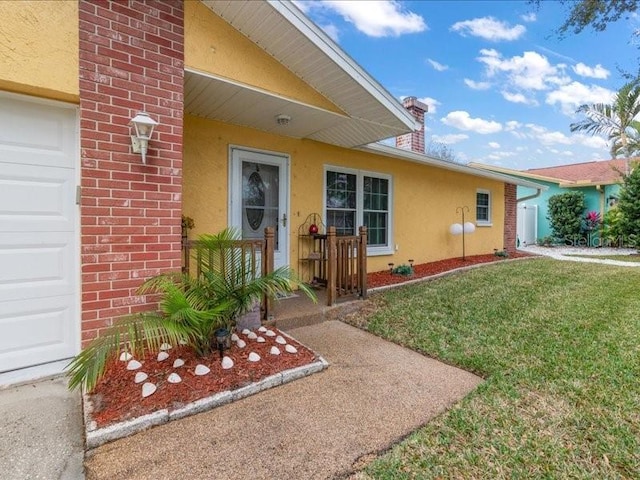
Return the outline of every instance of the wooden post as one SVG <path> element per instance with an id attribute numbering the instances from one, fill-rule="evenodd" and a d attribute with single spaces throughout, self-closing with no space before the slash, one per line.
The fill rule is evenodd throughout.
<path id="1" fill-rule="evenodd" d="M 264 231 L 265 238 L 264 243 L 264 249 L 262 261 L 262 272 L 263 276 L 272 273 L 274 268 L 275 238 L 274 240 L 275 231 L 273 227 L 267 227 Z M 266 294 L 263 299 L 263 320 L 268 320 L 271 309 L 271 300 Z"/>
<path id="2" fill-rule="evenodd" d="M 337 284 L 336 280 L 337 270 L 337 261 L 336 230 L 334 226 L 330 226 L 327 230 L 327 278 L 327 304 L 330 306 L 336 303 Z"/>
<path id="3" fill-rule="evenodd" d="M 367 227 L 362 225 L 359 229 L 359 237 L 358 260 L 358 276 L 360 283 L 360 294 L 363 300 L 367 297 Z"/>

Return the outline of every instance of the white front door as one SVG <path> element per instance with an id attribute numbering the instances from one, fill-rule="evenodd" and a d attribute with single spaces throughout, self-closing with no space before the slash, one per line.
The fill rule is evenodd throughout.
<path id="1" fill-rule="evenodd" d="M 0 93 L 0 373 L 70 358 L 78 352 L 80 331 L 78 309 L 78 266 L 79 256 L 77 242 L 76 170 L 78 149 L 75 106 L 66 107 L 53 102 L 35 101 L 26 97 Z"/>
<path id="2" fill-rule="evenodd" d="M 289 237 L 288 204 L 288 157 L 280 155 L 258 152 L 236 148 L 231 149 L 230 186 L 230 225 L 241 231 L 243 239 L 263 238 L 265 227 L 273 227 L 275 231 L 275 253 L 274 260 L 275 268 L 289 265 L 289 254 L 288 241 Z"/>

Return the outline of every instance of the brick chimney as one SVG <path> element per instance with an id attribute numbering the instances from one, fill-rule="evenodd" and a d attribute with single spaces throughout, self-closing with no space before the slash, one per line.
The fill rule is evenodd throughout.
<path id="1" fill-rule="evenodd" d="M 428 106 L 420 101 L 415 97 L 406 97 L 403 101 L 403 105 L 414 117 L 420 125 L 419 129 L 409 133 L 396 137 L 396 147 L 423 154 L 425 153 L 424 128 L 424 115 L 428 110 Z"/>

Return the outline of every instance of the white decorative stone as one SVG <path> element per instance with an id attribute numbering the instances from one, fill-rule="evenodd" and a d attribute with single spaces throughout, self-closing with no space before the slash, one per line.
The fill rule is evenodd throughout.
<path id="1" fill-rule="evenodd" d="M 278 335 L 275 340 L 276 342 L 276 343 L 284 345 L 287 344 L 286 340 L 280 335 Z"/>
<path id="2" fill-rule="evenodd" d="M 173 366 L 174 368 L 178 368 L 184 365 L 185 364 L 184 360 L 178 358 L 174 361 Z"/>
<path id="3" fill-rule="evenodd" d="M 243 329 L 241 333 L 244 335 L 247 335 L 251 333 L 251 331 L 250 330 L 245 328 L 246 329 Z"/>
<path id="4" fill-rule="evenodd" d="M 256 340 L 257 338 L 257 334 L 253 332 L 250 332 L 247 336 L 248 339 L 252 340 Z"/>
<path id="5" fill-rule="evenodd" d="M 280 351 L 278 347 L 274 346 L 272 346 L 270 350 L 270 353 L 273 355 L 280 355 L 281 352 Z"/>
<path id="6" fill-rule="evenodd" d="M 276 335 L 276 333 L 271 330 L 267 330 L 265 333 L 266 336 L 271 337 L 277 336 Z"/>
<path id="7" fill-rule="evenodd" d="M 262 333 L 266 333 L 267 332 L 267 328 L 263 326 L 262 326 L 258 328 L 258 331 Z"/>
<path id="8" fill-rule="evenodd" d="M 165 351 L 161 351 L 159 354 L 158 352 L 157 361 L 163 361 L 169 358 L 169 354 Z"/>
<path id="9" fill-rule="evenodd" d="M 170 383 L 177 384 L 175 383 L 180 383 L 182 380 L 180 376 L 176 373 L 172 373 L 168 376 L 167 381 Z"/>
<path id="10" fill-rule="evenodd" d="M 169 350 L 173 347 L 171 345 L 167 343 L 163 343 L 160 347 L 160 350 L 164 351 Z"/>
<path id="11" fill-rule="evenodd" d="M 138 361 L 134 359 L 133 359 L 129 361 L 126 368 L 128 369 L 126 370 L 134 370 L 138 369 L 142 367 L 142 364 Z"/>
<path id="12" fill-rule="evenodd" d="M 238 348 L 242 348 L 246 347 L 246 342 L 244 340 L 240 339 L 236 342 L 236 346 L 237 344 Z"/>
<path id="13" fill-rule="evenodd" d="M 233 361 L 230 357 L 226 356 L 224 356 L 221 363 L 223 369 L 230 369 L 234 366 L 234 362 Z"/>
<path id="14" fill-rule="evenodd" d="M 195 375 L 200 376 L 202 376 L 207 374 L 211 371 L 210 370 L 207 366 L 200 364 L 198 364 L 195 368 L 195 372 L 194 370 Z"/>
<path id="15" fill-rule="evenodd" d="M 130 360 L 134 357 L 129 353 L 124 351 L 120 354 L 119 360 L 125 362 Z"/>
<path id="16" fill-rule="evenodd" d="M 251 352 L 248 357 L 248 360 L 251 362 L 256 362 L 260 361 L 261 357 L 256 353 L 255 352 Z"/>
<path id="17" fill-rule="evenodd" d="M 288 344 L 286 346 L 285 344 L 285 349 L 288 353 L 292 353 L 293 354 L 297 353 L 297 349 L 292 345 Z"/>
<path id="18" fill-rule="evenodd" d="M 231 336 L 231 341 L 236 342 L 240 339 L 239 338 L 237 334 L 235 333 L 234 332 Z"/>
<path id="19" fill-rule="evenodd" d="M 189 342 L 185 339 L 180 339 L 179 342 L 180 345 L 187 345 L 188 343 Z"/>
<path id="20" fill-rule="evenodd" d="M 258 338 L 256 339 L 258 343 L 265 343 L 266 341 L 264 337 L 258 336 L 260 337 L 256 337 Z"/>
<path id="21" fill-rule="evenodd" d="M 142 389 L 142 397 L 145 398 L 153 394 L 157 389 L 156 385 L 152 383 L 148 382 L 143 384 Z"/>
<path id="22" fill-rule="evenodd" d="M 137 372 L 134 378 L 134 381 L 136 384 L 144 382 L 146 379 L 147 381 L 148 375 L 144 372 Z"/>

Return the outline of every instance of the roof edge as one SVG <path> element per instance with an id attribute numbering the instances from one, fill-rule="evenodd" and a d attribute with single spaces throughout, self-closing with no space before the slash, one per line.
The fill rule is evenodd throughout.
<path id="1" fill-rule="evenodd" d="M 505 174 L 507 175 L 520 176 L 537 180 L 545 181 L 558 184 L 563 183 L 568 184 L 573 183 L 573 181 L 554 177 L 549 177 L 541 175 L 526 173 L 528 172 L 502 167 L 498 167 L 490 165 L 480 163 L 476 162 L 470 162 L 468 165 L 474 168 Z"/>
<path id="2" fill-rule="evenodd" d="M 492 172 L 487 170 L 476 168 L 470 166 L 449 162 L 433 157 L 398 148 L 380 144 L 369 144 L 355 149 L 364 151 L 432 166 L 462 173 L 474 176 L 500 181 L 511 184 L 525 187 L 543 190 L 548 190 L 547 186 L 513 177 L 505 174 Z"/>

